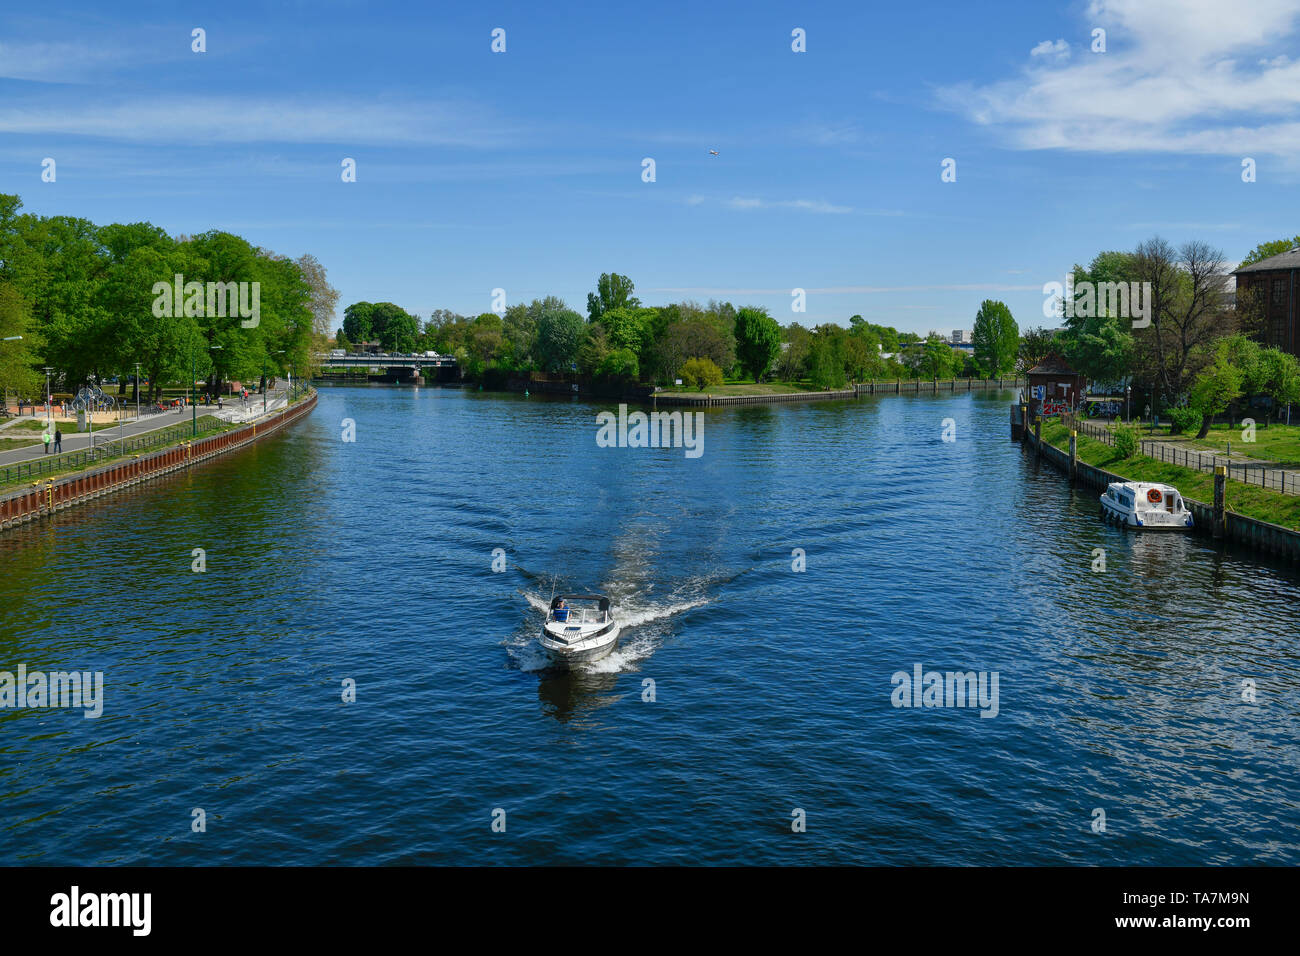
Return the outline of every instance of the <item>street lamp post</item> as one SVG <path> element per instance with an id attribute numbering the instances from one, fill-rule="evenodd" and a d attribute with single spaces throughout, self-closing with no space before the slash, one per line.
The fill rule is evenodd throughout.
<path id="1" fill-rule="evenodd" d="M 47 431 L 49 431 L 52 425 L 52 406 L 50 388 L 50 375 L 53 370 L 51 367 L 43 367 L 46 377 L 47 382 L 46 399 L 47 423 Z"/>
<path id="2" fill-rule="evenodd" d="M 197 437 L 197 407 L 192 401 L 192 436 Z M 196 352 L 192 351 L 191 395 L 193 395 L 194 383 L 196 376 Z M 209 345 L 208 350 L 220 350 L 224 347 L 217 345 Z"/>
<path id="3" fill-rule="evenodd" d="M 1130 410 L 1131 389 L 1131 385 L 1125 387 L 1126 389 L 1125 418 L 1126 422 L 1131 419 Z"/>
<path id="4" fill-rule="evenodd" d="M 134 365 L 136 371 L 135 380 L 135 392 L 137 408 L 137 424 L 139 423 L 140 415 L 140 373 L 141 363 L 137 362 Z"/>
<path id="5" fill-rule="evenodd" d="M 267 411 L 268 386 L 266 379 L 266 359 L 264 355 L 263 374 L 263 383 L 262 381 L 264 400 L 264 415 Z M 269 354 L 285 354 L 285 350 L 276 350 Z"/>

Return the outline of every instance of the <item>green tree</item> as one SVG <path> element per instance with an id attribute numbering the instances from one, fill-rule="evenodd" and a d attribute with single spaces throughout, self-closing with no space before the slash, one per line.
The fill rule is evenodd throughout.
<path id="1" fill-rule="evenodd" d="M 592 322 L 600 321 L 605 312 L 618 308 L 640 306 L 639 300 L 632 296 L 634 284 L 628 277 L 615 273 L 603 273 L 598 280 L 596 293 L 588 293 L 588 320 Z"/>
<path id="2" fill-rule="evenodd" d="M 41 344 L 36 335 L 26 302 L 14 287 L 7 283 L 0 283 L 0 340 L 21 335 L 21 340 L 0 341 L 0 399 L 7 400 L 11 394 L 18 397 L 34 399 L 42 393 L 43 377 L 34 369 L 38 362 L 37 353 Z"/>
<path id="3" fill-rule="evenodd" d="M 506 348 L 503 318 L 492 311 L 481 314 L 470 322 L 463 342 L 469 359 L 465 372 L 476 379 L 488 368 L 496 365 Z"/>
<path id="4" fill-rule="evenodd" d="M 616 349 L 628 349 L 640 357 L 644 355 L 651 343 L 652 325 L 657 310 L 632 306 L 617 306 L 603 311 L 598 322 L 605 328 L 609 344 Z"/>
<path id="5" fill-rule="evenodd" d="M 823 388 L 840 388 L 846 384 L 846 372 L 845 367 L 847 342 L 850 336 L 842 327 L 830 323 L 817 326 L 813 331 L 809 345 L 808 362 L 809 377 L 813 384 Z"/>
<path id="6" fill-rule="evenodd" d="M 1039 327 L 1027 330 L 1021 338 L 1016 367 L 1016 371 L 1021 374 L 1036 366 L 1053 353 L 1063 351 L 1063 345 L 1059 340 L 1059 336 L 1055 331 Z"/>
<path id="7" fill-rule="evenodd" d="M 578 313 L 566 308 L 560 300 L 556 299 L 553 304 L 546 306 L 539 317 L 536 350 L 538 360 L 544 370 L 550 372 L 568 371 L 576 364 L 580 350 L 587 333 L 586 323 Z"/>
<path id="8" fill-rule="evenodd" d="M 1274 412 L 1286 406 L 1300 401 L 1300 361 L 1293 355 L 1276 348 L 1267 348 L 1260 351 L 1256 384 L 1258 391 L 1272 399 Z"/>
<path id="9" fill-rule="evenodd" d="M 707 358 L 699 357 L 693 357 L 685 361 L 680 370 L 680 376 L 684 383 L 701 391 L 708 387 L 721 385 L 724 380 L 723 372 L 717 365 Z"/>
<path id="10" fill-rule="evenodd" d="M 361 301 L 348 306 L 344 311 L 343 330 L 349 341 L 360 344 L 372 340 L 372 331 L 371 314 L 374 308 L 372 303 Z"/>
<path id="11" fill-rule="evenodd" d="M 370 312 L 371 331 L 379 341 L 383 350 L 390 353 L 407 354 L 414 350 L 416 338 L 419 333 L 419 319 L 392 302 L 381 302 L 374 305 Z"/>
<path id="12" fill-rule="evenodd" d="M 1010 310 L 1004 303 L 994 300 L 984 300 L 976 315 L 973 332 L 974 357 L 976 366 L 983 377 L 999 376 L 1014 370 L 1020 342 L 1019 330 Z"/>
<path id="13" fill-rule="evenodd" d="M 639 363 L 635 352 L 628 348 L 617 348 L 608 352 L 596 368 L 596 374 L 601 377 L 609 379 L 626 381 L 635 380 L 639 377 Z"/>
<path id="14" fill-rule="evenodd" d="M 735 328 L 737 360 L 741 367 L 751 375 L 757 383 L 768 370 L 779 354 L 780 350 L 781 330 L 775 320 L 762 308 L 745 307 L 736 312 Z"/>
<path id="15" fill-rule="evenodd" d="M 1281 239 L 1260 243 L 1243 259 L 1238 268 L 1248 266 L 1267 258 L 1286 252 L 1293 248 L 1300 247 L 1300 234 L 1291 239 Z"/>
<path id="16" fill-rule="evenodd" d="M 798 382 L 808 378 L 812 335 L 811 331 L 798 323 L 792 323 L 782 331 L 783 342 L 781 350 L 773 366 L 774 375 L 781 381 Z"/>
<path id="17" fill-rule="evenodd" d="M 1188 405 L 1198 410 L 1204 416 L 1197 437 L 1202 439 L 1207 435 L 1214 416 L 1223 413 L 1241 394 L 1245 376 L 1241 369 L 1233 365 L 1225 354 L 1220 353 L 1212 364 L 1204 368 L 1198 375 L 1191 389 Z"/>

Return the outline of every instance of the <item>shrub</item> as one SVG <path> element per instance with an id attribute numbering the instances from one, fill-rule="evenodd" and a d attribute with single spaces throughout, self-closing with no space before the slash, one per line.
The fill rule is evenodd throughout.
<path id="1" fill-rule="evenodd" d="M 724 378 L 721 369 L 708 358 L 690 358 L 683 364 L 679 374 L 684 383 L 703 391 L 707 386 L 722 385 Z"/>
<path id="2" fill-rule="evenodd" d="M 1200 429 L 1203 417 L 1201 409 L 1189 407 L 1177 407 L 1167 410 L 1171 421 L 1171 434 L 1190 432 L 1195 432 Z"/>
<path id="3" fill-rule="evenodd" d="M 1128 459 L 1134 456 L 1138 450 L 1140 439 L 1137 429 L 1129 425 L 1120 425 L 1114 429 L 1114 446 L 1122 459 Z"/>

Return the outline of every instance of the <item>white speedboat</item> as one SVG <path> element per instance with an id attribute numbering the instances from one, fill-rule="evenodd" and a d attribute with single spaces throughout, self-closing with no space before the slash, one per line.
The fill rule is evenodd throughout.
<path id="1" fill-rule="evenodd" d="M 560 595 L 552 600 L 540 639 L 540 644 L 553 660 L 564 663 L 584 662 L 597 660 L 609 654 L 617 645 L 620 628 L 611 611 L 609 598 L 602 595 Z"/>
<path id="2" fill-rule="evenodd" d="M 1193 516 L 1176 488 L 1165 484 L 1141 482 L 1118 482 L 1109 484 L 1106 493 L 1100 496 L 1102 519 L 1125 527 L 1152 530 L 1189 530 L 1193 528 Z"/>

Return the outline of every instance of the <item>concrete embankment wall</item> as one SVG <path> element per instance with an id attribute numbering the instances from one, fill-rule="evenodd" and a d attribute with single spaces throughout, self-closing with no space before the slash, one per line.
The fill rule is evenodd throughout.
<path id="1" fill-rule="evenodd" d="M 1026 383 L 1020 379 L 957 379 L 942 381 L 904 380 L 879 381 L 856 384 L 846 389 L 769 394 L 741 395 L 712 395 L 701 393 L 662 392 L 646 394 L 646 400 L 656 404 L 693 406 L 700 407 L 846 399 L 881 394 L 960 392 L 1021 387 Z"/>
<path id="2" fill-rule="evenodd" d="M 1300 563 L 1300 533 L 1284 527 L 1228 511 L 1224 515 L 1223 538 L 1245 545 L 1255 550 Z M 1076 481 L 1103 492 L 1110 483 L 1132 480 L 1078 460 L 1076 466 Z M 1189 509 L 1193 512 L 1196 533 L 1212 537 L 1214 530 L 1214 506 L 1184 497 Z M 1042 457 L 1068 476 L 1070 468 L 1069 453 L 1043 440 L 1040 447 Z M 1032 431 L 1027 431 L 1024 438 L 1031 451 L 1037 442 Z M 1231 508 L 1232 482 L 1228 482 L 1227 507 Z"/>
<path id="3" fill-rule="evenodd" d="M 0 493 L 0 530 L 80 504 L 110 493 L 190 467 L 247 446 L 278 431 L 288 424 L 309 413 L 316 406 L 317 396 L 313 393 L 310 397 L 291 407 L 234 430 L 153 453 L 115 462 L 96 469 L 35 483 L 22 490 Z"/>

